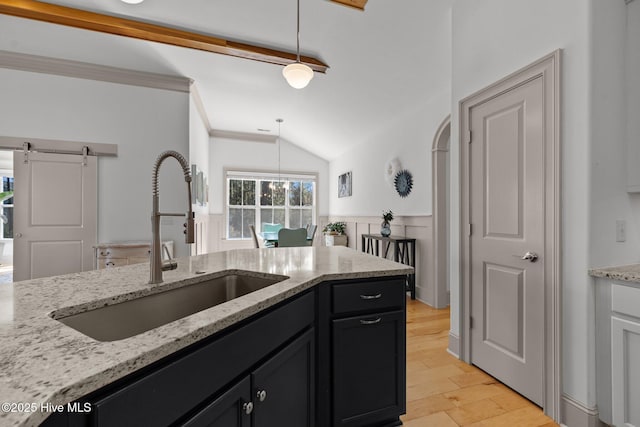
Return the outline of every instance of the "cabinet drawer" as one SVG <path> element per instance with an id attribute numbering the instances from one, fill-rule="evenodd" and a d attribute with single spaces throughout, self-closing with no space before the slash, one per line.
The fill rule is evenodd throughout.
<path id="1" fill-rule="evenodd" d="M 332 285 L 332 305 L 333 313 L 337 314 L 342 313 L 375 310 L 395 309 L 404 307 L 405 295 L 405 281 L 402 277 L 393 279 L 374 281 L 366 281 L 351 283 L 337 283 Z"/>
<path id="2" fill-rule="evenodd" d="M 115 247 L 99 248 L 95 251 L 98 258 L 107 257 L 123 258 L 136 257 L 148 257 L 150 253 L 150 248 L 149 245 L 147 245 L 136 247 Z"/>
<path id="3" fill-rule="evenodd" d="M 611 289 L 611 297 L 612 311 L 640 318 L 640 289 L 628 286 L 612 284 Z"/>
<path id="4" fill-rule="evenodd" d="M 127 258 L 100 258 L 97 260 L 98 264 L 98 269 L 110 268 L 129 265 L 129 263 Z"/>

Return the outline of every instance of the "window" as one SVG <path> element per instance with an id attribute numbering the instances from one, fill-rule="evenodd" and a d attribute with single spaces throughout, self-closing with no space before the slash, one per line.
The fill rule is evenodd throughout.
<path id="1" fill-rule="evenodd" d="M 13 239 L 13 204 L 14 198 L 11 197 L 1 202 L 0 207 L 0 238 L 5 239 Z M 7 176 L 6 174 L 2 174 L 2 192 L 13 192 L 14 188 L 14 180 L 13 176 Z"/>
<path id="2" fill-rule="evenodd" d="M 252 238 L 249 226 L 253 224 L 258 232 L 262 230 L 264 224 L 280 224 L 284 227 L 291 228 L 303 228 L 308 224 L 315 224 L 316 206 L 316 175 L 291 175 L 281 176 L 279 181 L 277 174 L 265 173 L 227 172 L 227 239 L 248 239 Z"/>

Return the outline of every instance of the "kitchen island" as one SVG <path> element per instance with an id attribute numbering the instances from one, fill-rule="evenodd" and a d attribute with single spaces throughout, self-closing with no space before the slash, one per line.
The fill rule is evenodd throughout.
<path id="1" fill-rule="evenodd" d="M 372 318 L 372 310 L 359 313 L 345 301 L 353 294 L 374 304 L 383 304 L 380 287 L 398 287 L 404 299 L 403 276 L 412 272 L 410 267 L 340 247 L 305 247 L 293 248 L 237 250 L 202 255 L 178 260 L 178 269 L 164 273 L 164 284 L 148 285 L 149 266 L 145 264 L 19 282 L 0 289 L 0 400 L 14 405 L 0 412 L 0 426 L 37 426 L 55 412 L 59 405 L 77 402 L 152 366 L 160 366 L 177 353 L 183 354 L 203 341 L 215 344 L 215 338 L 237 327 L 260 323 L 264 316 L 274 316 L 292 301 L 304 308 L 301 301 L 311 307 L 327 307 L 327 311 L 308 313 L 309 323 L 290 340 L 296 343 L 304 334 L 311 343 L 336 334 L 346 339 L 345 346 L 353 342 L 353 321 L 400 325 L 404 332 L 404 306 Z M 110 341 L 97 341 L 54 319 L 89 311 L 181 287 L 188 286 L 220 276 L 241 272 L 258 277 L 284 276 L 279 282 L 172 322 L 127 338 Z M 336 425 L 337 408 L 327 411 L 335 401 L 325 376 L 318 373 L 316 392 L 318 425 Z M 329 359 L 331 347 L 322 342 L 313 358 L 318 370 L 353 369 L 348 365 L 335 367 Z M 402 368 L 395 373 L 402 378 L 400 386 L 404 388 L 404 348 L 401 348 Z M 375 292 L 362 294 L 370 280 Z M 357 416 L 340 424 L 358 425 Z M 404 345 L 404 338 L 395 333 L 399 345 Z M 72 407 L 80 412 L 84 405 Z M 326 330 L 333 323 L 333 333 Z M 212 398 L 219 398 L 213 389 Z M 332 349 L 339 353 L 342 347 Z M 322 418 L 332 416 L 334 421 Z"/>

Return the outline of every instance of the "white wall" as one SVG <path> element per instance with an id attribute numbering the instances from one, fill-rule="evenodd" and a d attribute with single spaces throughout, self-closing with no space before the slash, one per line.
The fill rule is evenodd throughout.
<path id="1" fill-rule="evenodd" d="M 211 182 L 210 187 L 210 206 L 209 213 L 214 214 L 223 214 L 225 191 L 224 178 L 224 169 L 246 170 L 272 172 L 278 173 L 278 145 L 273 143 L 243 141 L 220 138 L 211 138 L 210 159 Z M 312 172 L 318 175 L 317 191 L 318 201 L 318 216 L 326 216 L 329 208 L 327 192 L 328 182 L 328 162 L 286 141 L 283 136 L 281 150 L 281 172 Z"/>
<path id="2" fill-rule="evenodd" d="M 458 108 L 460 100 L 507 75 L 558 49 L 563 49 L 562 60 L 561 124 L 563 213 L 562 217 L 563 323 L 563 392 L 587 406 L 595 406 L 593 370 L 589 354 L 592 342 L 590 326 L 593 322 L 593 291 L 587 272 L 589 265 L 590 154 L 589 103 L 592 98 L 589 81 L 590 74 L 589 41 L 590 3 L 582 0 L 456 0 L 453 7 L 453 34 L 451 172 L 452 191 L 451 246 L 451 293 L 452 333 L 459 334 L 459 194 L 459 125 Z"/>
<path id="3" fill-rule="evenodd" d="M 591 183 L 592 187 L 591 230 L 591 266 L 602 266 L 638 262 L 640 258 L 640 240 L 638 224 L 632 210 L 630 197 L 626 190 L 627 114 L 627 102 L 625 82 L 625 59 L 629 51 L 626 47 L 626 14 L 627 6 L 621 1 L 613 1 L 607 2 L 595 1 L 592 23 L 593 30 L 592 35 L 593 42 L 591 63 L 593 100 L 590 123 L 592 135 L 592 166 Z M 625 220 L 627 225 L 627 235 L 626 242 L 616 242 L 616 220 Z M 640 40 L 628 39 L 636 49 L 640 49 Z M 637 80 L 634 86 L 638 87 L 638 74 L 630 74 L 629 81 Z M 636 13 L 636 18 L 640 25 L 640 13 Z M 636 1 L 628 6 L 639 6 Z M 629 121 L 637 123 L 637 119 Z M 639 165 L 631 165 L 637 169 Z M 640 12 L 640 7 L 634 8 Z"/>
<path id="4" fill-rule="evenodd" d="M 208 130 L 205 126 L 192 97 L 190 97 L 189 108 L 189 159 L 191 164 L 197 165 L 199 171 L 202 171 L 209 181 L 209 147 L 210 143 Z M 208 206 L 201 206 L 197 204 L 193 207 L 195 212 L 207 215 L 209 210 Z M 195 203 L 195 194 L 193 196 Z"/>
<path id="5" fill-rule="evenodd" d="M 415 215 L 430 215 L 432 211 L 432 200 L 431 151 L 434 137 L 439 125 L 449 113 L 450 92 L 447 90 L 435 95 L 423 94 L 419 108 L 410 115 L 391 119 L 387 128 L 367 142 L 352 149 L 330 163 L 329 198 L 331 216 L 381 216 L 383 210 L 391 209 L 396 215 L 408 216 Z M 403 169 L 407 169 L 413 176 L 413 187 L 411 193 L 405 198 L 400 197 L 393 186 L 385 178 L 385 164 L 395 156 L 399 159 Z M 338 198 L 338 175 L 352 171 L 352 197 Z"/>
<path id="6" fill-rule="evenodd" d="M 633 146 L 635 153 L 640 153 L 640 35 L 640 1 L 633 1 L 627 5 L 627 13 L 626 64 L 626 87 L 625 92 L 627 96 L 627 132 L 626 141 Z M 629 235 L 640 239 L 640 193 L 632 193 L 630 197 L 633 217 L 629 225 Z M 640 166 L 637 162 L 637 155 L 629 155 L 627 166 L 627 174 L 634 177 L 634 182 L 640 182 Z M 637 261 L 640 256 L 640 248 L 636 247 L 631 250 Z"/>
<path id="7" fill-rule="evenodd" d="M 192 95 L 190 98 L 189 109 L 189 125 L 190 129 L 189 136 L 189 157 L 191 165 L 197 165 L 198 170 L 203 172 L 205 179 L 204 185 L 207 185 L 210 180 L 209 165 L 209 133 L 203 117 L 200 114 Z M 191 245 L 191 255 L 197 255 L 209 252 L 211 246 L 210 242 L 212 238 L 209 225 L 209 205 L 207 201 L 203 206 L 196 199 L 196 193 L 192 194 L 194 206 L 193 207 L 195 215 L 195 242 Z M 192 176 L 194 184 L 197 178 Z M 205 196 L 209 196 L 205 187 Z"/>
<path id="8" fill-rule="evenodd" d="M 375 124 L 377 131 L 373 134 L 368 133 L 369 129 L 363 129 L 364 133 L 370 135 L 369 139 L 331 161 L 329 183 L 330 216 L 381 216 L 383 210 L 391 209 L 395 214 L 407 216 L 432 214 L 432 202 L 431 151 L 434 137 L 438 127 L 450 112 L 451 82 L 451 8 L 448 0 L 432 3 L 428 16 L 424 16 L 420 36 L 414 43 L 421 48 L 399 65 L 406 70 L 403 81 L 381 82 L 386 85 L 403 87 L 410 83 L 413 89 L 405 102 L 410 108 L 391 114 L 385 122 Z M 385 164 L 395 156 L 399 159 L 403 168 L 409 170 L 413 177 L 413 190 L 407 198 L 401 198 L 385 178 Z M 348 171 L 352 172 L 352 197 L 338 198 L 338 176 Z M 433 91 L 432 87 L 439 87 L 440 91 Z M 428 74 L 429 80 L 423 79 Z"/>
<path id="9" fill-rule="evenodd" d="M 150 216 L 151 212 L 151 174 L 153 163 L 160 152 L 171 148 L 188 156 L 189 144 L 189 98 L 187 93 L 169 91 L 5 69 L 0 69 L 0 135 L 118 144 L 118 156 L 113 158 L 100 158 L 98 164 L 98 242 L 122 240 L 151 240 Z M 185 184 L 177 162 L 168 158 L 163 165 L 160 177 L 160 204 L 163 211 L 186 211 L 186 195 Z M 171 220 L 172 225 L 162 224 L 162 237 L 176 242 L 176 255 L 187 255 L 182 232 L 182 221 Z"/>
<path id="10" fill-rule="evenodd" d="M 211 138 L 210 151 L 210 187 L 209 204 L 210 220 L 209 233 L 211 237 L 210 244 L 210 251 L 224 250 L 253 247 L 253 243 L 249 240 L 243 241 L 225 241 L 224 207 L 225 203 L 225 170 L 243 170 L 273 172 L 278 173 L 278 145 L 273 143 L 244 141 L 221 138 Z M 326 217 L 329 208 L 328 197 L 328 175 L 329 165 L 327 161 L 299 148 L 286 140 L 283 133 L 281 141 L 281 172 L 309 172 L 317 174 L 318 178 L 316 189 L 317 193 L 317 217 Z"/>

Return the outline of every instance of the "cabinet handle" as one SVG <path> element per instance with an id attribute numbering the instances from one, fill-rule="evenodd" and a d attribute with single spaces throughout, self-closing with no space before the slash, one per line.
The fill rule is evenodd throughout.
<path id="1" fill-rule="evenodd" d="M 360 298 L 364 300 L 378 299 L 382 297 L 382 293 L 379 293 L 375 295 L 360 295 Z"/>
<path id="2" fill-rule="evenodd" d="M 242 407 L 244 412 L 246 415 L 250 415 L 252 413 L 253 409 L 253 403 L 251 402 L 245 402 Z"/>
<path id="3" fill-rule="evenodd" d="M 116 265 L 112 262 L 107 262 L 106 261 L 105 266 L 113 266 Z"/>
<path id="4" fill-rule="evenodd" d="M 368 325 L 375 324 L 379 323 L 382 319 L 380 317 L 372 320 L 360 320 L 360 323 L 363 325 Z"/>
<path id="5" fill-rule="evenodd" d="M 262 402 L 266 399 L 267 395 L 267 392 L 264 390 L 259 390 L 256 395 L 260 402 Z"/>
<path id="6" fill-rule="evenodd" d="M 107 256 L 111 253 L 108 250 L 106 251 L 101 251 L 100 254 L 102 256 Z"/>

